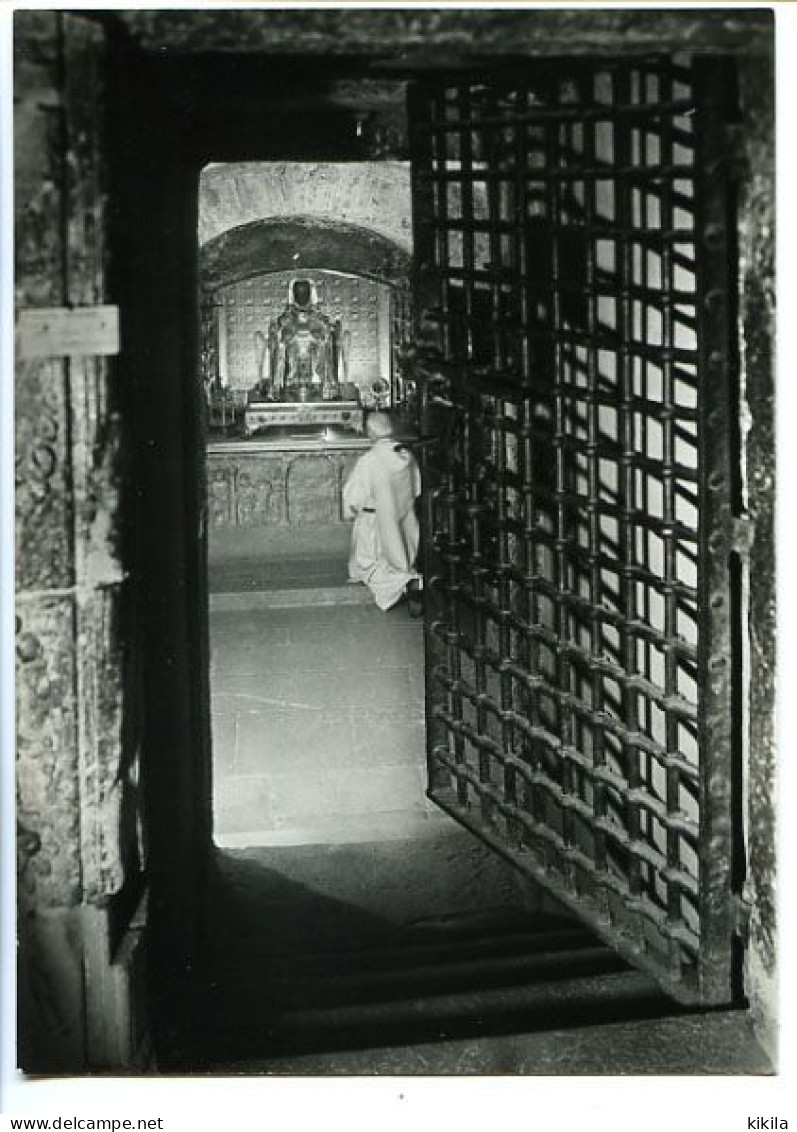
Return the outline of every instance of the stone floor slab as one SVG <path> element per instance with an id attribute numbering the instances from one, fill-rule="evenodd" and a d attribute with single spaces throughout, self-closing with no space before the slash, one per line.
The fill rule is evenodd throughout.
<path id="1" fill-rule="evenodd" d="M 249 833 L 261 844 L 272 839 L 293 845 L 298 837 L 329 830 L 336 820 L 352 831 L 355 842 L 370 835 L 381 814 L 390 814 L 388 838 L 399 836 L 431 817 L 424 794 L 425 733 L 422 685 L 423 647 L 421 627 L 400 610 L 385 615 L 373 606 L 305 606 L 290 608 L 212 612 L 210 622 L 212 655 L 211 688 L 214 717 L 214 773 L 218 784 L 231 775 L 258 783 L 257 800 L 249 804 L 238 788 L 217 789 L 214 805 L 216 837 L 231 837 L 237 845 Z"/>
<path id="2" fill-rule="evenodd" d="M 274 707 L 259 713 L 243 713 L 238 716 L 237 747 L 235 762 L 235 773 L 268 775 L 301 771 L 304 776 L 313 776 L 320 772 L 335 772 L 348 757 L 353 744 L 353 730 L 349 718 L 333 718 L 321 711 L 298 708 Z"/>

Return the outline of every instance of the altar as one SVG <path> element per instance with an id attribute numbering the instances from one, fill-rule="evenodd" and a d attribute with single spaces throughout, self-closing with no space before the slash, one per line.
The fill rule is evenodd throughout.
<path id="1" fill-rule="evenodd" d="M 349 526 L 343 515 L 341 497 L 343 484 L 354 462 L 369 443 L 364 435 L 321 434 L 314 436 L 275 436 L 250 439 L 218 439 L 209 444 L 207 454 L 209 548 L 212 558 L 246 557 L 276 553 L 290 547 L 297 553 L 331 552 L 344 546 Z"/>
<path id="2" fill-rule="evenodd" d="M 209 378 L 205 383 L 208 413 L 207 484 L 210 559 L 216 561 L 279 555 L 344 554 L 350 528 L 341 508 L 342 487 L 356 459 L 370 444 L 364 434 L 365 414 L 372 409 L 392 409 L 400 418 L 407 408 L 407 395 L 396 360 L 407 326 L 397 321 L 398 305 L 389 285 L 318 269 L 307 273 L 278 272 L 230 286 L 215 298 L 203 355 Z"/>

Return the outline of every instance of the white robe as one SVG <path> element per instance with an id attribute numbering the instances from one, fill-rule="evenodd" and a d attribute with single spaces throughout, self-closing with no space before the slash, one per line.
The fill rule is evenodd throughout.
<path id="1" fill-rule="evenodd" d="M 352 581 L 364 583 L 371 589 L 378 607 L 386 611 L 400 599 L 409 581 L 420 577 L 415 567 L 419 538 L 419 526 L 413 502 L 420 493 L 420 472 L 415 459 L 407 449 L 396 450 L 396 440 L 389 438 L 378 441 L 358 459 L 343 489 L 344 515 L 354 518 L 348 576 Z"/>

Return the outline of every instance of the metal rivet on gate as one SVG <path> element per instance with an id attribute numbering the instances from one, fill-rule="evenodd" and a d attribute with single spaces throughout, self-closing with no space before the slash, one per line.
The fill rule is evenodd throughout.
<path id="1" fill-rule="evenodd" d="M 724 292 L 718 289 L 714 289 L 707 292 L 704 297 L 704 304 L 707 309 L 715 305 L 724 303 Z"/>
<path id="2" fill-rule="evenodd" d="M 709 487 L 716 490 L 722 487 L 725 481 L 724 473 L 715 470 L 709 477 L 708 481 Z"/>
<path id="3" fill-rule="evenodd" d="M 711 248 L 717 248 L 724 242 L 724 227 L 719 224 L 713 223 L 706 226 L 703 232 L 703 240 L 704 244 Z"/>

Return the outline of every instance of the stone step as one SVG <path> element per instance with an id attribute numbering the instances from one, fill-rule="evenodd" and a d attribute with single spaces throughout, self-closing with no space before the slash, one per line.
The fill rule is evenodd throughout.
<path id="1" fill-rule="evenodd" d="M 748 1012 L 741 1010 L 628 1019 L 605 1020 L 597 1014 L 582 1025 L 557 1025 L 509 1033 L 481 1034 L 402 1044 L 393 1041 L 380 1047 L 364 1047 L 312 1053 L 287 1053 L 269 1058 L 248 1057 L 214 1067 L 216 1073 L 297 1076 L 464 1076 L 691 1075 L 771 1075 L 776 1069 L 757 1043 Z"/>
<path id="2" fill-rule="evenodd" d="M 211 592 L 209 596 L 209 612 L 233 612 L 325 606 L 357 606 L 373 604 L 373 598 L 367 588 L 358 584 L 328 585 L 318 585 L 312 580 L 306 586 L 231 592 Z"/>
<path id="3" fill-rule="evenodd" d="M 209 971 L 203 1030 L 208 1039 L 203 1055 L 208 1064 L 242 1056 L 271 1056 L 318 1050 L 349 1049 L 495 1033 L 588 1021 L 596 1010 L 605 1018 L 671 1012 L 674 1008 L 651 979 L 632 970 L 585 929 L 564 917 L 540 917 L 534 930 L 523 916 L 504 922 L 495 913 L 487 917 L 445 917 L 406 929 L 400 946 L 383 945 L 357 951 L 311 954 L 295 957 L 258 955 L 256 943 L 248 952 L 227 953 L 214 973 Z"/>
<path id="4" fill-rule="evenodd" d="M 626 965 L 602 946 L 582 946 L 550 954 L 481 955 L 469 959 L 459 956 L 447 961 L 442 956 L 417 957 L 412 965 L 331 973 L 300 972 L 290 967 L 270 966 L 259 972 L 236 971 L 230 980 L 212 989 L 211 1002 L 215 999 L 226 1013 L 232 996 L 244 1004 L 262 1003 L 263 1010 L 289 1012 L 331 1007 L 369 1006 L 414 999 L 472 992 L 475 987 L 483 991 L 542 982 L 558 975 L 572 978 L 624 969 Z"/>
<path id="5" fill-rule="evenodd" d="M 522 1032 L 637 1017 L 664 1016 L 678 1010 L 649 977 L 623 966 L 608 949 L 598 949 L 534 958 L 528 962 L 486 963 L 463 970 L 461 984 L 453 987 L 451 973 L 437 971 L 438 985 L 431 989 L 427 981 L 383 982 L 380 993 L 367 997 L 362 993 L 367 981 L 352 987 L 347 1001 L 338 1001 L 330 994 L 325 1002 L 318 986 L 316 1001 L 301 1002 L 260 1006 L 250 998 L 248 1015 L 228 999 L 209 1011 L 204 1029 L 212 1039 L 204 1051 L 206 1065 L 242 1058 L 276 1057 L 299 1053 L 373 1048 Z M 235 1026 L 224 1023 L 234 1016 Z"/>
<path id="6" fill-rule="evenodd" d="M 552 917 L 540 920 L 539 926 L 531 929 L 525 917 L 515 924 L 497 917 L 485 930 L 481 929 L 477 918 L 469 930 L 470 917 L 451 917 L 451 926 L 406 926 L 400 933 L 400 941 L 375 946 L 344 950 L 309 952 L 287 958 L 273 955 L 266 942 L 259 949 L 257 941 L 247 939 L 240 950 L 227 946 L 218 954 L 222 962 L 234 956 L 239 979 L 243 962 L 250 973 L 254 967 L 258 972 L 258 982 L 267 966 L 270 974 L 283 979 L 289 974 L 298 979 L 364 977 L 374 974 L 409 972 L 432 966 L 444 970 L 473 962 L 497 962 L 518 957 L 525 959 L 587 949 L 596 945 L 595 937 L 579 924 L 564 918 L 558 921 Z"/>

